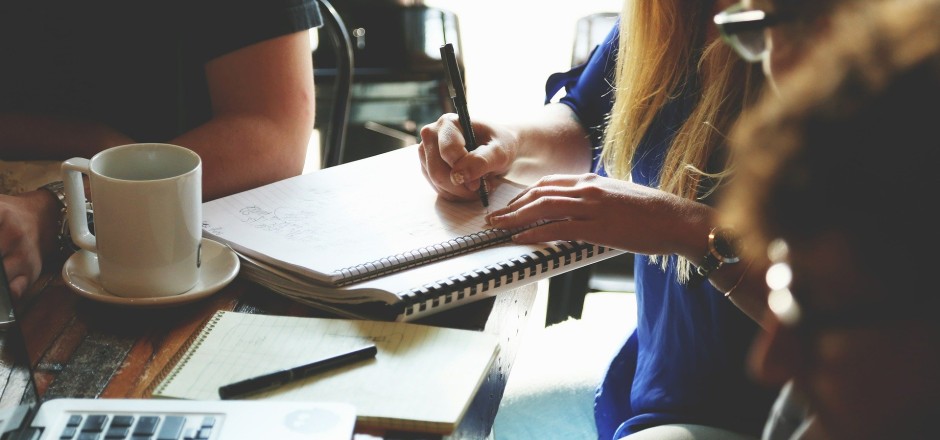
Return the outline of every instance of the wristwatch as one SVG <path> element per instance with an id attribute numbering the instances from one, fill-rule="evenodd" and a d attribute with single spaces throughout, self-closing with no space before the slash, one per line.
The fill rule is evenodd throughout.
<path id="1" fill-rule="evenodd" d="M 40 188 L 48 191 L 54 195 L 60 204 L 60 216 L 58 221 L 57 238 L 60 253 L 65 257 L 78 250 L 79 248 L 72 240 L 68 222 L 68 217 L 67 212 L 68 208 L 63 181 L 54 181 L 41 186 Z M 90 202 L 86 202 L 86 209 L 89 225 L 89 229 L 93 231 L 93 211 Z"/>
<path id="2" fill-rule="evenodd" d="M 711 229 L 708 236 L 708 251 L 702 260 L 702 264 L 697 267 L 697 273 L 706 278 L 713 272 L 725 264 L 733 264 L 740 261 L 738 237 L 734 230 L 728 227 L 722 227 L 718 226 Z"/>

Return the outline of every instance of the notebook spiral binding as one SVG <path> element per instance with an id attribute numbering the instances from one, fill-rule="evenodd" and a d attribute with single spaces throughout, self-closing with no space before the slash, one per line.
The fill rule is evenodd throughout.
<path id="1" fill-rule="evenodd" d="M 513 234 L 528 228 L 528 227 L 509 230 L 501 229 L 489 229 L 452 239 L 445 242 L 405 252 L 373 261 L 337 270 L 335 274 L 339 276 L 338 287 L 378 277 L 405 269 L 467 253 L 501 243 L 510 241 Z"/>
<path id="2" fill-rule="evenodd" d="M 543 250 L 524 255 L 455 276 L 400 293 L 402 299 L 403 315 L 408 316 L 455 301 L 481 294 L 504 284 L 510 284 L 541 273 L 577 262 L 594 255 L 606 253 L 610 248 L 585 242 L 571 241 L 560 241 L 547 246 Z"/>
<path id="3" fill-rule="evenodd" d="M 210 330 L 216 325 L 223 315 L 224 311 L 216 311 L 176 352 L 156 377 L 151 382 L 144 392 L 145 396 L 151 396 L 157 392 L 161 392 L 169 384 L 188 361 L 188 357 L 184 358 L 191 348 L 195 349 L 203 343 L 206 335 L 208 335 Z"/>

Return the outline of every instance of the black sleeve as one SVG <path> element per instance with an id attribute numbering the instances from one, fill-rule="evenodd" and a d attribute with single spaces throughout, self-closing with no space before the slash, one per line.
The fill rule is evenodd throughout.
<path id="1" fill-rule="evenodd" d="M 193 3 L 198 10 L 192 16 L 190 27 L 194 35 L 193 41 L 202 46 L 196 51 L 203 62 L 256 43 L 281 36 L 321 26 L 322 22 L 318 0 L 197 0 Z"/>

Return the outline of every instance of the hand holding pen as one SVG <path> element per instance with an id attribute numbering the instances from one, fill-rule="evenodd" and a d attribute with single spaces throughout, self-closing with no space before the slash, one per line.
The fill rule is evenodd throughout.
<path id="1" fill-rule="evenodd" d="M 465 147 L 468 152 L 474 150 L 478 146 L 476 141 L 468 111 L 464 86 L 457 62 L 453 46 L 450 42 L 441 46 L 440 51 L 446 74 L 449 94 L 453 101 L 466 142 Z M 489 198 L 485 176 L 481 176 L 478 194 L 483 207 L 488 207 L 489 203 Z"/>

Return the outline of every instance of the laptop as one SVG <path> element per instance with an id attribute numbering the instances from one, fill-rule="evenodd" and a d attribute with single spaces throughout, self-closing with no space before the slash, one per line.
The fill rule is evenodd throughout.
<path id="1" fill-rule="evenodd" d="M 25 341 L 15 318 L 7 279 L 0 259 L 0 361 L 12 366 L 10 377 L 0 377 L 0 390 L 6 391 L 0 401 L 0 440 L 90 439 L 109 440 L 127 439 L 174 440 L 309 439 L 332 440 L 348 440 L 352 438 L 356 418 L 353 406 L 345 403 L 319 402 L 287 402 L 256 400 L 197 401 L 166 399 L 114 399 L 60 398 L 44 401 L 38 397 L 25 348 Z M 27 382 L 23 395 L 11 397 L 6 389 L 10 384 Z"/>

